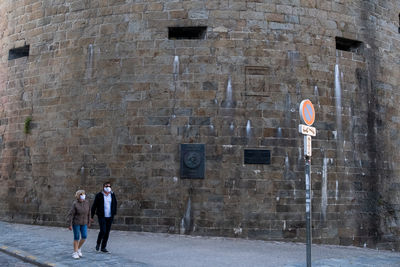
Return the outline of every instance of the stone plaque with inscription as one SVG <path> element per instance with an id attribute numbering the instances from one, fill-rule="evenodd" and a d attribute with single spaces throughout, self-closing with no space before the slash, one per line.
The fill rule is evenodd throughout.
<path id="1" fill-rule="evenodd" d="M 267 67 L 246 66 L 245 69 L 245 92 L 246 96 L 269 96 L 270 93 L 268 89 L 267 76 L 270 71 L 271 70 Z"/>
<path id="2" fill-rule="evenodd" d="M 260 149 L 245 149 L 244 152 L 244 164 L 263 164 L 267 165 L 270 164 L 271 160 L 271 155 L 270 150 Z"/>
<path id="3" fill-rule="evenodd" d="M 199 179 L 204 179 L 205 171 L 205 144 L 181 144 L 180 147 L 181 158 L 180 159 L 180 178 Z"/>

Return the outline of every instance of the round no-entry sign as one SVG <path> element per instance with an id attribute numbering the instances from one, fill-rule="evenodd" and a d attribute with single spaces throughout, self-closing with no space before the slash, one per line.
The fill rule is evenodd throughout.
<path id="1" fill-rule="evenodd" d="M 310 126 L 314 123 L 315 119 L 315 112 L 314 107 L 310 100 L 308 99 L 306 99 L 301 102 L 299 110 L 302 121 L 309 126 Z"/>

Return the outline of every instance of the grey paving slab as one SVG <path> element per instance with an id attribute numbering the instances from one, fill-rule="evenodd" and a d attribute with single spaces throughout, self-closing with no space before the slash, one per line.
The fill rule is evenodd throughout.
<path id="1" fill-rule="evenodd" d="M 3 251 L 14 252 L 19 251 L 15 254 L 25 255 L 26 258 L 49 266 L 80 266 L 84 265 L 89 266 L 108 266 L 112 265 L 125 266 L 147 266 L 140 263 L 137 263 L 130 259 L 124 258 L 119 255 L 107 254 L 97 252 L 93 249 L 83 249 L 84 257 L 78 260 L 72 258 L 72 238 L 59 239 L 54 237 L 54 232 L 62 229 L 52 227 L 48 228 L 40 226 L 36 227 L 13 224 L 5 223 L 0 222 L 0 234 L 2 237 L 0 241 L 0 248 L 2 247 Z"/>
<path id="2" fill-rule="evenodd" d="M 229 267 L 276 266 L 299 267 L 306 266 L 305 252 L 306 248 L 305 244 L 297 243 L 271 242 L 256 240 L 210 237 L 198 237 L 177 235 L 135 232 L 119 231 L 111 231 L 108 249 L 113 253 L 109 254 L 98 253 L 94 249 L 98 230 L 89 228 L 87 241 L 82 250 L 85 256 L 77 261 L 71 257 L 72 249 L 72 232 L 65 228 L 16 224 L 0 222 L 0 246 L 8 246 L 19 249 L 32 256 L 56 266 L 124 266 L 169 267 L 200 267 L 204 266 Z M 383 251 L 365 248 L 318 245 L 312 245 L 312 260 L 313 266 L 342 267 L 354 266 L 358 267 L 381 266 L 400 266 L 400 252 Z"/>
<path id="3" fill-rule="evenodd" d="M 2 253 L 0 253 L 0 266 L 5 267 L 34 267 L 35 265 L 23 261 L 15 257 Z"/>

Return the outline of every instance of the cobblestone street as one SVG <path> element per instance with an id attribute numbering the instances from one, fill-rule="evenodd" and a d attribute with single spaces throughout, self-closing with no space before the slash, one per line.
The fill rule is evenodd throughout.
<path id="1" fill-rule="evenodd" d="M 25 262 L 15 257 L 8 255 L 4 253 L 0 253 L 0 266 L 5 267 L 31 267 L 35 266 L 35 265 Z"/>
<path id="2" fill-rule="evenodd" d="M 110 254 L 98 253 L 94 251 L 95 240 L 99 230 L 90 228 L 87 242 L 84 245 L 82 250 L 84 257 L 78 260 L 72 259 L 72 233 L 65 228 L 25 225 L 0 222 L 0 250 L 10 252 L 45 266 L 111 266 L 152 266 L 156 267 L 189 266 L 214 266 L 218 267 L 249 266 L 277 266 L 298 267 L 305 266 L 305 245 L 298 243 L 268 242 L 256 240 L 202 237 L 137 232 L 111 231 L 109 246 Z M 365 267 L 370 266 L 400 266 L 400 253 L 363 248 L 317 245 L 313 245 L 313 266 L 330 266 L 334 267 L 361 266 Z M 21 265 L 17 259 L 12 258 L 8 264 L 7 260 L 8 255 L 1 253 L 1 266 L 31 266 L 25 263 Z"/>

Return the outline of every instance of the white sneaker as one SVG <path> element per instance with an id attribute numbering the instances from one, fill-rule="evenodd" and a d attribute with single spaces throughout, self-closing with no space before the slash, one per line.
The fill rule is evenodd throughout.
<path id="1" fill-rule="evenodd" d="M 81 251 L 81 249 L 78 249 L 77 253 L 79 257 L 82 257 L 83 255 Z"/>
<path id="2" fill-rule="evenodd" d="M 72 257 L 75 259 L 79 259 L 80 257 L 79 258 L 78 252 L 74 252 L 73 254 L 72 252 Z"/>

